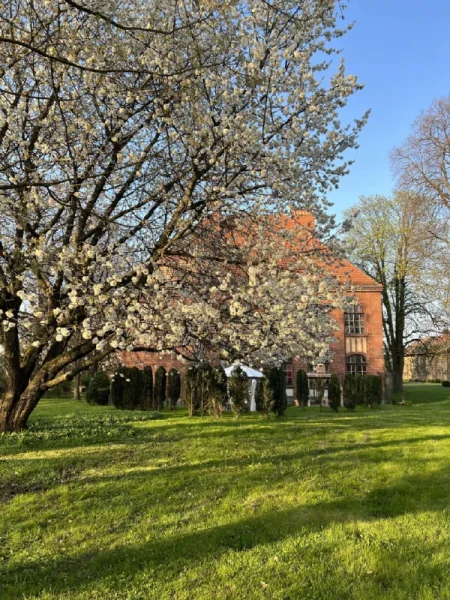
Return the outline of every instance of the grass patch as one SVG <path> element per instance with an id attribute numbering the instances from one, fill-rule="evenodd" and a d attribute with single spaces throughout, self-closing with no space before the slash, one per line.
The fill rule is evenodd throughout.
<path id="1" fill-rule="evenodd" d="M 358 407 L 356 412 L 289 408 L 286 418 L 265 420 L 249 414 L 236 423 L 229 415 L 219 422 L 209 418 L 190 419 L 180 410 L 156 420 L 146 413 L 126 413 L 67 400 L 46 399 L 36 412 L 30 432 L 0 441 L 0 599 L 114 599 L 127 600 L 256 599 L 441 599 L 450 598 L 449 560 L 450 552 L 450 389 L 431 384 L 407 384 L 406 396 L 413 406 L 387 406 L 373 411 Z"/>

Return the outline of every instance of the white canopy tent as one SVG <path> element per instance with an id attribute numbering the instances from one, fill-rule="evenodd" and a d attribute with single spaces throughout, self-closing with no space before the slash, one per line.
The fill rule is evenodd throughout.
<path id="1" fill-rule="evenodd" d="M 243 370 L 247 376 L 249 380 L 250 411 L 256 411 L 256 402 L 255 397 L 257 382 L 257 380 L 263 378 L 264 376 L 261 372 L 240 363 L 235 363 L 230 366 L 224 369 L 226 374 L 227 378 L 231 377 L 233 372 L 234 368 L 239 366 Z"/>

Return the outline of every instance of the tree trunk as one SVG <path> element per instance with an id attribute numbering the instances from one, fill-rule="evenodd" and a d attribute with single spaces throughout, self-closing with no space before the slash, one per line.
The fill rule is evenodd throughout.
<path id="1" fill-rule="evenodd" d="M 0 400 L 0 433 L 12 432 L 16 432 L 27 428 L 28 418 L 42 396 L 43 392 L 37 387 L 27 389 L 22 395 L 14 394 L 8 390 Z"/>
<path id="2" fill-rule="evenodd" d="M 392 352 L 393 379 L 393 393 L 395 394 L 403 392 L 403 382 L 404 360 L 404 348 L 394 348 Z"/>

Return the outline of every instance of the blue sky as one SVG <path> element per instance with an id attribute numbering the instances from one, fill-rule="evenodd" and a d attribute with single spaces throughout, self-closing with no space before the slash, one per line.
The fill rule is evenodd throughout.
<path id="1" fill-rule="evenodd" d="M 393 186 L 393 179 L 389 162 L 389 151 L 407 136 L 413 120 L 436 98 L 450 94 L 450 0 L 350 0 L 345 14 L 349 21 L 355 21 L 355 26 L 345 37 L 338 41 L 343 50 L 348 73 L 356 74 L 366 88 L 350 100 L 349 106 L 342 115 L 346 118 L 360 116 L 368 108 L 373 109 L 370 119 L 360 138 L 360 148 L 351 156 L 356 159 L 350 174 L 341 180 L 340 189 L 330 194 L 329 198 L 334 204 L 332 211 L 339 215 L 342 210 L 356 203 L 360 195 L 389 194 Z"/>

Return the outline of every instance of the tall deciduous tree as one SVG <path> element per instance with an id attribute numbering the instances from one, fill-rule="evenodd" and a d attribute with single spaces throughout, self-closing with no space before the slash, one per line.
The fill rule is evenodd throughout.
<path id="1" fill-rule="evenodd" d="M 423 198 L 418 194 L 398 191 L 390 198 L 382 196 L 362 197 L 356 207 L 348 212 L 348 216 L 353 217 L 353 225 L 347 237 L 353 250 L 352 260 L 367 273 L 383 285 L 383 323 L 386 347 L 387 367 L 394 373 L 394 392 L 402 392 L 405 347 L 412 341 L 424 334 L 428 335 L 442 326 L 443 313 L 438 289 L 442 281 L 436 268 L 441 256 L 442 246 L 439 233 L 443 227 L 439 219 L 433 219 Z"/>
<path id="2" fill-rule="evenodd" d="M 324 224 L 325 195 L 348 170 L 342 153 L 355 145 L 365 117 L 348 126 L 340 125 L 339 110 L 360 86 L 340 62 L 331 76 L 335 40 L 346 32 L 337 28 L 338 0 L 286 0 L 279 4 L 262 0 L 225 1 L 81 0 L 0 0 L 0 311 L 0 342 L 4 350 L 7 379 L 6 392 L 0 401 L 0 432 L 21 429 L 45 391 L 95 364 L 116 349 L 131 349 L 141 345 L 160 351 L 195 343 L 202 332 L 211 333 L 202 320 L 218 318 L 208 280 L 181 302 L 176 318 L 167 294 L 176 285 L 181 298 L 184 280 L 180 274 L 170 288 L 162 267 L 173 249 L 186 247 L 200 224 L 214 215 L 284 212 L 289 208 L 310 208 Z M 215 345 L 232 353 L 241 351 L 240 340 L 253 350 L 260 341 L 247 321 L 242 299 L 233 294 L 221 296 L 223 314 L 228 310 L 227 328 L 216 327 Z M 301 346 L 316 345 L 321 299 L 304 279 L 297 287 L 306 299 L 304 313 L 309 329 L 297 323 L 290 335 L 302 330 Z M 278 304 L 284 315 L 286 301 L 272 298 L 274 283 L 266 276 L 257 297 L 266 306 Z M 278 344 L 264 340 L 267 355 L 279 353 Z M 190 332 L 187 328 L 181 306 L 188 307 Z M 210 273 L 218 260 L 208 255 Z"/>
<path id="3" fill-rule="evenodd" d="M 434 101 L 428 109 L 419 115 L 412 125 L 411 132 L 403 144 L 393 150 L 391 156 L 392 163 L 399 179 L 399 184 L 402 189 L 414 191 L 422 196 L 424 202 L 427 202 L 431 212 L 437 213 L 444 220 L 450 222 L 450 95 Z M 450 236 L 447 228 L 445 241 L 450 245 Z"/>

